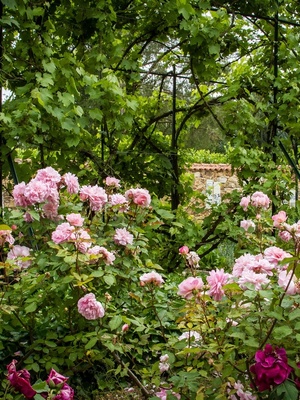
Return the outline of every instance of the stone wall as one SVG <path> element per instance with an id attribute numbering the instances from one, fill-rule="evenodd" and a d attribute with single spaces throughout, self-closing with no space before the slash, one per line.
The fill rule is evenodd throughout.
<path id="1" fill-rule="evenodd" d="M 211 186 L 212 181 L 219 187 L 221 200 L 224 194 L 229 192 L 240 187 L 239 185 L 237 176 L 232 172 L 231 164 L 202 164 L 194 163 L 190 169 L 190 170 L 194 175 L 194 190 L 204 193 L 207 192 L 208 185 Z"/>

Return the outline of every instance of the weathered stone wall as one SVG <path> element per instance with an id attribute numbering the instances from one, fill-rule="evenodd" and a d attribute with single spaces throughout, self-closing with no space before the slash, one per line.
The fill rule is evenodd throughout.
<path id="1" fill-rule="evenodd" d="M 220 183 L 221 199 L 224 194 L 231 192 L 231 191 L 240 187 L 239 185 L 237 176 L 232 172 L 231 164 L 200 164 L 196 163 L 192 165 L 190 170 L 194 175 L 194 190 L 204 193 L 206 192 L 207 180 L 212 180 Z"/>

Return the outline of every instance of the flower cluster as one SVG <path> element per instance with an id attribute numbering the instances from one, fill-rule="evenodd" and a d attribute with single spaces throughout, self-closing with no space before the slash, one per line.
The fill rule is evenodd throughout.
<path id="1" fill-rule="evenodd" d="M 30 382 L 30 374 L 27 369 L 20 370 L 16 369 L 17 360 L 13 360 L 7 367 L 8 374 L 7 378 L 13 388 L 20 393 L 23 394 L 26 399 L 33 399 L 37 392 L 32 386 Z M 52 368 L 46 381 L 49 388 L 49 392 L 47 393 L 44 392 L 39 394 L 44 398 L 49 399 L 48 394 L 52 388 L 54 396 L 50 398 L 53 400 L 73 400 L 74 396 L 74 390 L 66 383 L 68 378 L 60 374 L 53 369 Z"/>

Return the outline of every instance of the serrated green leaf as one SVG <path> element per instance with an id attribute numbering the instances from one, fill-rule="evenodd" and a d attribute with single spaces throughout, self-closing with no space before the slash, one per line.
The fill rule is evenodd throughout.
<path id="1" fill-rule="evenodd" d="M 281 339 L 290 335 L 294 332 L 293 331 L 289 326 L 281 326 L 279 327 L 275 327 L 273 333 L 275 339 Z"/>

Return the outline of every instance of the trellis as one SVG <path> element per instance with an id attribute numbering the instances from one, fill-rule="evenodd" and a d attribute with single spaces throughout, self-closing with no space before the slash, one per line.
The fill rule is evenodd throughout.
<path id="1" fill-rule="evenodd" d="M 178 78 L 190 78 L 177 73 L 175 64 L 171 71 L 164 73 L 145 71 L 134 71 L 132 72 L 143 73 L 150 75 L 158 75 L 164 77 L 168 77 L 172 78 L 172 131 L 170 147 L 170 159 L 172 167 L 173 184 L 171 191 L 171 204 L 173 211 L 177 208 L 180 202 L 180 197 L 178 187 L 180 181 L 178 163 L 178 134 L 176 126 L 176 105 L 177 85 L 176 83 Z M 274 23 L 273 55 L 274 63 L 273 67 L 274 73 L 274 81 L 278 77 L 279 69 L 278 51 L 279 49 L 279 30 L 280 24 L 295 26 L 300 27 L 300 24 L 295 21 L 291 21 L 281 18 L 278 13 L 278 0 L 276 0 L 277 7 L 274 17 L 250 15 L 242 15 L 246 17 L 253 17 Z M 3 171 L 4 157 L 7 157 L 10 171 L 15 184 L 19 183 L 13 161 L 10 153 L 6 155 L 3 154 L 3 146 L 5 143 L 5 139 L 3 135 L 3 131 L 0 126 L 0 196 L 1 216 L 3 208 Z M 284 155 L 294 172 L 297 180 L 300 180 L 300 173 L 297 164 L 297 154 L 295 154 L 296 161 L 291 157 L 280 139 L 278 143 Z M 1 24 L 0 31 L 0 71 L 3 71 L 3 28 Z M 273 119 L 272 130 L 272 139 L 278 138 L 278 112 L 277 117 Z M 276 109 L 278 105 L 278 89 L 275 83 L 273 86 L 273 103 Z M 0 112 L 2 112 L 3 106 L 2 94 L 3 94 L 2 82 L 0 85 Z M 0 0 L 0 21 L 3 15 L 3 4 Z M 298 198 L 298 184 L 296 184 L 296 201 Z M 104 141 L 102 144 L 102 155 L 104 158 Z M 272 160 L 276 161 L 276 156 L 274 151 Z M 213 110 L 209 109 L 210 113 Z M 219 126 L 223 129 L 222 125 Z"/>

